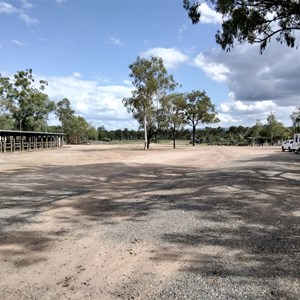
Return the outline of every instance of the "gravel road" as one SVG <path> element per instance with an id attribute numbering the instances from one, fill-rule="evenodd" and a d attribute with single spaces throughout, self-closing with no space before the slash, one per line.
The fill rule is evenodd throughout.
<path id="1" fill-rule="evenodd" d="M 154 145 L 150 151 L 142 151 L 140 145 L 121 146 L 101 145 L 67 146 L 58 150 L 17 153 L 9 153 L 0 156 L 0 299 L 218 299 L 300 299 L 300 238 L 299 234 L 300 212 L 300 155 L 282 152 L 276 147 L 203 147 L 181 146 L 174 150 L 167 146 Z"/>

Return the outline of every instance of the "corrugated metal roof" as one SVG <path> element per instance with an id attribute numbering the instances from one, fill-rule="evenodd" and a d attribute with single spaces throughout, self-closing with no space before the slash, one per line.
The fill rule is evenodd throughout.
<path id="1" fill-rule="evenodd" d="M 44 132 L 27 131 L 22 131 L 6 130 L 0 130 L 0 135 L 67 135 L 64 133 L 60 133 Z"/>

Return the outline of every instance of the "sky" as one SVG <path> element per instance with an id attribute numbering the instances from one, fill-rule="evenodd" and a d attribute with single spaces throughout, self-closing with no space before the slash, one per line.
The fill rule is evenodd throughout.
<path id="1" fill-rule="evenodd" d="M 215 35 L 220 26 L 222 18 L 206 4 L 201 5 L 202 20 L 200 24 L 192 25 L 182 5 L 183 0 L 0 0 L 0 76 L 10 77 L 18 71 L 32 68 L 35 80 L 45 80 L 49 83 L 46 92 L 51 100 L 58 101 L 68 97 L 76 114 L 82 116 L 95 127 L 103 126 L 108 130 L 125 129 L 138 129 L 138 125 L 122 104 L 122 98 L 130 97 L 133 89 L 129 66 L 139 57 L 149 58 L 153 56 L 161 57 L 168 72 L 181 85 L 176 92 L 190 92 L 194 90 L 204 90 L 215 105 L 220 121 L 216 124 L 206 124 L 202 126 L 220 127 L 240 126 L 253 126 L 258 120 L 264 124 L 271 113 L 286 126 L 291 126 L 290 114 L 300 105 L 300 49 L 290 48 L 273 40 L 261 56 L 258 45 L 237 44 L 231 52 L 224 52 L 215 41 Z M 60 123 L 52 113 L 48 123 L 53 126 Z M 300 34 L 296 31 L 297 43 L 300 39 Z"/>

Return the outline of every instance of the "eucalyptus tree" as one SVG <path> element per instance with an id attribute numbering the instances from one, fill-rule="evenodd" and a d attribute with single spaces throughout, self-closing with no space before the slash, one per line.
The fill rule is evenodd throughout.
<path id="1" fill-rule="evenodd" d="M 264 129 L 263 125 L 260 120 L 257 120 L 255 125 L 252 126 L 249 130 L 248 139 L 249 139 L 251 144 L 254 145 L 255 141 L 258 141 L 263 139 L 263 137 L 262 135 L 264 131 Z"/>
<path id="2" fill-rule="evenodd" d="M 74 115 L 75 111 L 71 108 L 71 104 L 69 99 L 65 98 L 64 98 L 58 102 L 57 103 L 57 108 L 55 112 L 55 114 L 58 118 L 62 125 L 63 130 L 66 125 L 66 122 Z"/>
<path id="3" fill-rule="evenodd" d="M 180 93 L 173 93 L 166 96 L 162 99 L 166 124 L 167 126 L 171 131 L 173 142 L 173 148 L 177 147 L 176 146 L 176 142 L 177 132 L 181 129 L 182 129 L 186 122 L 184 111 L 186 104 L 184 96 L 184 94 Z"/>
<path id="4" fill-rule="evenodd" d="M 222 30 L 216 33 L 216 42 L 221 46 L 223 50 L 229 50 L 233 47 L 235 40 L 241 43 L 246 41 L 251 44 L 256 43 L 260 45 L 261 53 L 266 47 L 273 36 L 278 42 L 283 43 L 290 47 L 297 47 L 295 31 L 300 30 L 300 4 L 299 0 L 245 0 L 241 1 L 223 0 L 183 0 L 183 5 L 187 12 L 193 24 L 198 23 L 201 19 L 200 6 L 206 2 L 210 2 L 211 6 L 214 10 L 222 15 Z"/>
<path id="5" fill-rule="evenodd" d="M 271 144 L 273 144 L 275 139 L 279 139 L 278 140 L 286 138 L 286 130 L 283 124 L 277 120 L 274 113 L 270 113 L 270 114 L 267 118 L 267 123 L 264 129 L 264 130 L 266 137 L 270 139 Z"/>
<path id="6" fill-rule="evenodd" d="M 71 107 L 71 103 L 69 99 L 63 98 L 61 101 L 57 102 L 57 108 L 55 114 L 58 118 L 61 123 L 61 127 L 62 131 L 66 134 L 68 143 L 78 144 L 78 143 L 89 140 L 96 140 L 98 136 L 97 129 L 90 124 L 81 116 L 76 116 L 74 111 Z"/>
<path id="7" fill-rule="evenodd" d="M 201 124 L 215 123 L 219 122 L 217 115 L 214 104 L 212 104 L 211 99 L 207 96 L 205 91 L 200 91 L 196 90 L 186 94 L 185 97 L 186 102 L 185 109 L 185 118 L 188 125 L 192 127 L 192 145 L 195 146 L 195 134 L 197 125 L 203 123 Z"/>
<path id="8" fill-rule="evenodd" d="M 174 90 L 177 84 L 173 78 L 173 76 L 168 74 L 161 58 L 156 57 L 152 57 L 149 59 L 138 57 L 136 61 L 129 66 L 130 70 L 129 76 L 134 79 L 132 83 L 135 88 L 132 92 L 132 96 L 122 100 L 125 107 L 127 107 L 128 112 L 132 114 L 133 118 L 139 122 L 140 127 L 144 129 L 145 147 L 148 150 L 151 139 L 159 130 L 161 123 L 161 111 L 162 106 L 161 99 L 168 91 Z"/>
<path id="9" fill-rule="evenodd" d="M 33 77 L 32 70 L 29 69 L 25 71 L 19 71 L 14 75 L 13 79 L 6 77 L 2 77 L 0 74 L 0 93 L 2 105 L 6 112 L 10 114 L 15 121 L 15 129 L 33 131 L 44 131 L 47 127 L 47 120 L 49 113 L 55 110 L 55 103 L 49 99 L 48 95 L 44 93 L 45 86 L 47 85 L 47 81 L 40 80 L 37 88 Z"/>
<path id="10" fill-rule="evenodd" d="M 1 114 L 0 112 L 0 130 L 14 130 L 15 128 L 15 122 L 14 120 L 10 115 L 2 113 L 4 114 Z"/>
<path id="11" fill-rule="evenodd" d="M 293 125 L 295 133 L 300 133 L 300 106 L 298 106 L 295 111 L 293 111 L 290 117 L 293 123 Z"/>

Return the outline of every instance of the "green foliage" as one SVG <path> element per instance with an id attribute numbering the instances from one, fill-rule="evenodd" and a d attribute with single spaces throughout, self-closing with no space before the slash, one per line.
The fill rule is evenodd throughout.
<path id="1" fill-rule="evenodd" d="M 286 130 L 284 126 L 281 122 L 277 121 L 274 114 L 272 113 L 268 116 L 267 121 L 268 122 L 263 131 L 266 137 L 270 140 L 271 144 L 273 144 L 276 139 L 279 140 L 285 139 L 287 137 L 286 134 L 287 134 Z"/>
<path id="2" fill-rule="evenodd" d="M 13 80 L 11 80 L 7 77 L 0 77 L 0 92 L 2 109 L 3 109 L 14 119 L 15 129 L 31 131 L 46 131 L 47 127 L 47 120 L 49 113 L 55 110 L 55 103 L 49 100 L 48 95 L 43 92 L 48 82 L 42 81 L 39 82 L 39 88 L 35 87 L 34 80 L 31 69 L 24 71 L 20 71 L 15 74 Z"/>
<path id="3" fill-rule="evenodd" d="M 2 115 L 0 115 L 0 129 L 3 130 L 14 130 L 15 126 L 15 121 L 10 115 L 4 114 Z"/>
<path id="4" fill-rule="evenodd" d="M 124 98 L 123 101 L 124 106 L 128 108 L 128 112 L 132 114 L 133 118 L 137 120 L 142 128 L 144 128 L 145 136 L 145 145 L 148 149 L 151 140 L 161 129 L 164 120 L 162 117 L 162 106 L 161 99 L 168 91 L 173 90 L 177 85 L 172 76 L 169 76 L 161 58 L 155 57 L 148 59 L 138 57 L 136 61 L 129 66 L 130 70 L 130 75 L 133 79 L 133 84 L 135 88 L 132 92 L 132 96 L 128 98 Z"/>
<path id="5" fill-rule="evenodd" d="M 57 103 L 57 110 L 56 108 L 55 114 L 58 118 L 61 123 L 62 123 L 62 127 L 64 127 L 67 120 L 71 118 L 74 114 L 75 112 L 71 107 L 70 100 L 66 98 L 63 99 Z"/>
<path id="6" fill-rule="evenodd" d="M 215 123 L 220 122 L 215 111 L 215 107 L 212 103 L 210 99 L 204 91 L 193 91 L 185 95 L 186 99 L 186 102 L 184 110 L 185 117 L 187 124 L 192 127 L 192 141 L 193 147 L 195 144 L 195 136 L 196 128 L 199 123 Z"/>
<path id="7" fill-rule="evenodd" d="M 162 98 L 162 105 L 165 121 L 165 126 L 170 129 L 172 135 L 173 143 L 173 148 L 177 147 L 176 146 L 176 135 L 179 130 L 182 129 L 186 122 L 184 111 L 186 104 L 184 96 L 184 94 L 178 93 L 173 93 L 171 94 L 166 96 Z"/>
<path id="8" fill-rule="evenodd" d="M 240 43 L 246 41 L 251 44 L 256 43 L 260 44 L 260 48 L 261 52 L 265 49 L 270 40 L 274 36 L 278 42 L 283 43 L 290 47 L 295 47 L 296 43 L 295 31 L 300 29 L 300 5 L 299 0 L 267 0 L 248 0 L 243 1 L 221 0 L 209 0 L 215 11 L 223 15 L 222 30 L 217 32 L 216 37 L 216 42 L 221 46 L 223 50 L 230 50 L 233 46 L 236 40 Z M 201 15 L 199 8 L 202 3 L 208 1 L 183 0 L 183 6 L 187 11 L 190 19 L 194 25 L 201 20 Z"/>
<path id="9" fill-rule="evenodd" d="M 298 106 L 294 112 L 293 111 L 290 117 L 293 123 L 294 134 L 295 133 L 300 133 L 300 106 Z"/>
<path id="10" fill-rule="evenodd" d="M 75 116 L 74 111 L 71 107 L 70 100 L 69 101 L 66 97 L 57 103 L 57 109 L 54 114 L 60 119 L 62 131 L 66 134 L 67 138 L 67 142 L 72 144 L 76 144 L 93 140 L 97 140 L 98 136 L 98 130 L 91 125 L 81 116 Z"/>

